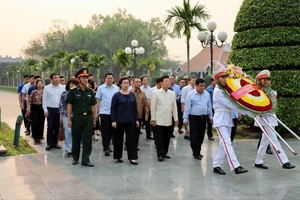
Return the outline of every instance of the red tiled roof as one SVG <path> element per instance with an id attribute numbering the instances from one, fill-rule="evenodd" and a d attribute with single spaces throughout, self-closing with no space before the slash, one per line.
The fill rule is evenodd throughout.
<path id="1" fill-rule="evenodd" d="M 195 72 L 203 72 L 207 70 L 207 69 L 210 65 L 210 47 L 206 47 L 208 48 L 203 48 L 198 54 L 191 59 L 190 60 L 190 73 Z M 216 66 L 215 62 L 218 62 L 223 64 L 227 60 L 230 50 L 230 45 L 228 44 L 226 44 L 220 48 L 213 46 L 213 58 L 214 66 Z M 187 63 L 186 63 L 179 67 L 183 72 L 187 73 Z"/>

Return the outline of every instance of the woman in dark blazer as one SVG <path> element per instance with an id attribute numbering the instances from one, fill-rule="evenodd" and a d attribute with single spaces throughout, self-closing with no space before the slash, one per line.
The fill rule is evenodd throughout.
<path id="1" fill-rule="evenodd" d="M 136 160 L 138 160 L 136 139 L 135 128 L 139 126 L 139 119 L 136 100 L 134 94 L 128 91 L 129 85 L 129 79 L 126 77 L 124 77 L 119 80 L 120 91 L 114 94 L 113 98 L 112 96 L 111 113 L 112 127 L 116 129 L 114 137 L 114 158 L 119 162 L 123 163 L 122 156 L 123 151 L 124 131 L 126 134 L 126 138 L 128 159 L 132 165 L 136 165 L 138 164 Z"/>

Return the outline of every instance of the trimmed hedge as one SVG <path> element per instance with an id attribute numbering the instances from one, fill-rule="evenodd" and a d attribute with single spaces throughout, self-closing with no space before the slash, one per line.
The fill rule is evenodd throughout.
<path id="1" fill-rule="evenodd" d="M 270 46 L 280 46 L 284 45 L 286 46 L 300 44 L 300 27 L 294 26 L 292 26 L 287 29 L 286 27 L 278 26 L 276 27 L 264 28 L 252 29 L 244 31 L 234 35 L 234 38 L 232 44 L 232 49 L 237 49 L 253 47 Z"/>
<path id="2" fill-rule="evenodd" d="M 18 87 L 8 86 L 4 86 L 0 85 L 0 90 L 4 91 L 9 92 L 17 93 Z"/>
<path id="3" fill-rule="evenodd" d="M 229 62 L 242 67 L 243 69 L 248 70 L 250 69 L 257 70 L 269 69 L 270 71 L 276 69 L 280 70 L 293 69 L 299 69 L 300 63 L 300 45 L 298 46 L 282 46 L 268 47 L 250 48 L 236 49 L 231 52 L 228 58 Z"/>
<path id="4" fill-rule="evenodd" d="M 255 28 L 265 27 L 282 26 L 300 26 L 300 14 L 299 16 L 300 10 L 300 4 L 299 0 L 244 0 L 236 19 L 234 26 L 234 31 L 239 32 L 250 29 Z"/>
<path id="5" fill-rule="evenodd" d="M 237 34 L 233 38 L 232 47 L 233 51 L 229 54 L 229 62 L 242 67 L 247 73 L 254 78 L 261 70 L 266 69 L 271 70 L 272 88 L 276 90 L 278 94 L 278 110 L 277 114 L 278 118 L 291 128 L 296 128 L 300 126 L 300 48 L 300 0 L 244 0 L 239 12 L 236 18 L 234 30 Z M 253 120 L 246 118 L 242 121 L 249 125 L 253 125 Z"/>
<path id="6" fill-rule="evenodd" d="M 271 71 L 272 88 L 277 91 L 278 96 L 285 97 L 296 97 L 300 98 L 300 83 L 299 79 L 300 75 L 300 70 L 278 70 L 274 71 Z M 247 71 L 247 74 L 254 78 L 261 71 Z"/>

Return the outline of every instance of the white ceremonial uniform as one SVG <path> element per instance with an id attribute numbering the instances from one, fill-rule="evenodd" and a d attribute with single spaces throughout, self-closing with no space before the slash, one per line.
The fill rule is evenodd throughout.
<path id="1" fill-rule="evenodd" d="M 276 135 L 266 123 L 261 119 L 259 119 L 259 123 L 261 124 L 263 128 L 269 136 L 277 148 L 280 152 L 279 154 L 275 149 L 275 147 L 271 144 L 270 143 L 268 139 L 264 133 L 262 133 L 262 137 L 258 151 L 256 159 L 255 164 L 263 164 L 263 159 L 266 153 L 267 146 L 270 144 L 274 152 L 276 157 L 281 165 L 281 166 L 289 161 L 287 157 L 280 144 Z M 276 117 L 276 114 L 265 114 L 260 116 L 263 118 L 275 129 L 276 126 L 278 126 L 278 123 L 274 116 Z M 258 123 L 257 125 L 256 121 L 254 125 L 258 127 Z"/>
<path id="2" fill-rule="evenodd" d="M 240 164 L 237 159 L 233 148 L 230 136 L 231 134 L 231 128 L 234 126 L 231 115 L 231 109 L 235 110 L 239 113 L 245 115 L 246 112 L 237 109 L 230 101 L 230 100 L 225 97 L 223 90 L 219 89 L 218 85 L 216 85 L 213 95 L 213 107 L 215 112 L 213 120 L 214 124 L 213 125 L 216 129 L 218 133 L 219 137 L 219 145 L 217 149 L 213 163 L 213 168 L 217 167 L 221 167 L 223 160 L 226 154 L 231 171 L 240 166 Z"/>

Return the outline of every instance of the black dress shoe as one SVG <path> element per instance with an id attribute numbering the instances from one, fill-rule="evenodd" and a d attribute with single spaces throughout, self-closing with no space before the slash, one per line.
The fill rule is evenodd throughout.
<path id="1" fill-rule="evenodd" d="M 222 175 L 226 175 L 226 173 L 220 168 L 222 167 L 215 167 L 214 169 L 214 173 L 216 173 Z"/>
<path id="2" fill-rule="evenodd" d="M 78 163 L 78 161 L 77 160 L 73 160 L 72 163 L 72 165 L 77 165 Z"/>
<path id="3" fill-rule="evenodd" d="M 170 159 L 171 157 L 167 155 L 166 155 L 162 158 Z"/>
<path id="4" fill-rule="evenodd" d="M 55 145 L 53 145 L 52 148 L 59 149 L 61 149 L 61 147 L 57 144 Z"/>
<path id="5" fill-rule="evenodd" d="M 93 167 L 95 166 L 89 162 L 82 162 L 82 166 Z"/>
<path id="6" fill-rule="evenodd" d="M 203 156 L 204 155 L 200 154 L 200 157 L 203 158 Z"/>
<path id="7" fill-rule="evenodd" d="M 154 140 L 154 138 L 150 136 L 147 136 L 147 139 Z"/>
<path id="8" fill-rule="evenodd" d="M 70 152 L 69 150 L 67 153 L 68 156 L 71 156 L 72 154 L 71 150 Z"/>
<path id="9" fill-rule="evenodd" d="M 159 162 L 161 162 L 165 159 L 164 158 L 163 156 L 159 156 L 158 159 Z"/>
<path id="10" fill-rule="evenodd" d="M 182 130 L 178 130 L 178 133 L 181 134 L 184 132 Z"/>
<path id="11" fill-rule="evenodd" d="M 117 162 L 121 163 L 125 162 L 121 159 L 117 159 Z"/>
<path id="12" fill-rule="evenodd" d="M 172 138 L 175 138 L 175 135 L 173 134 L 172 133 L 170 137 Z"/>
<path id="13" fill-rule="evenodd" d="M 268 167 L 266 165 L 262 164 L 255 164 L 255 167 L 263 169 L 268 169 Z"/>
<path id="14" fill-rule="evenodd" d="M 296 167 L 288 162 L 286 163 L 282 166 L 284 169 L 291 169 Z"/>
<path id="15" fill-rule="evenodd" d="M 110 154 L 110 150 L 106 150 L 105 152 L 105 156 L 109 156 Z"/>
<path id="16" fill-rule="evenodd" d="M 268 149 L 266 152 L 267 154 L 272 155 L 273 153 L 271 149 Z"/>
<path id="17" fill-rule="evenodd" d="M 113 151 L 110 147 L 109 150 L 110 152 L 114 152 Z"/>
<path id="18" fill-rule="evenodd" d="M 137 165 L 138 165 L 138 162 L 131 160 L 130 159 L 130 164 Z"/>
<path id="19" fill-rule="evenodd" d="M 207 138 L 212 141 L 214 140 L 216 140 L 212 137 Z"/>
<path id="20" fill-rule="evenodd" d="M 190 137 L 188 136 L 184 136 L 184 139 L 190 139 Z"/>
<path id="21" fill-rule="evenodd" d="M 238 166 L 240 167 L 235 168 L 235 174 L 239 174 L 246 173 L 249 171 L 245 169 L 241 166 Z"/>
<path id="22" fill-rule="evenodd" d="M 200 155 L 199 156 L 195 156 L 193 157 L 197 160 L 201 160 L 202 159 Z"/>
<path id="23" fill-rule="evenodd" d="M 47 151 L 51 150 L 52 147 L 49 145 L 47 145 L 45 149 Z"/>

